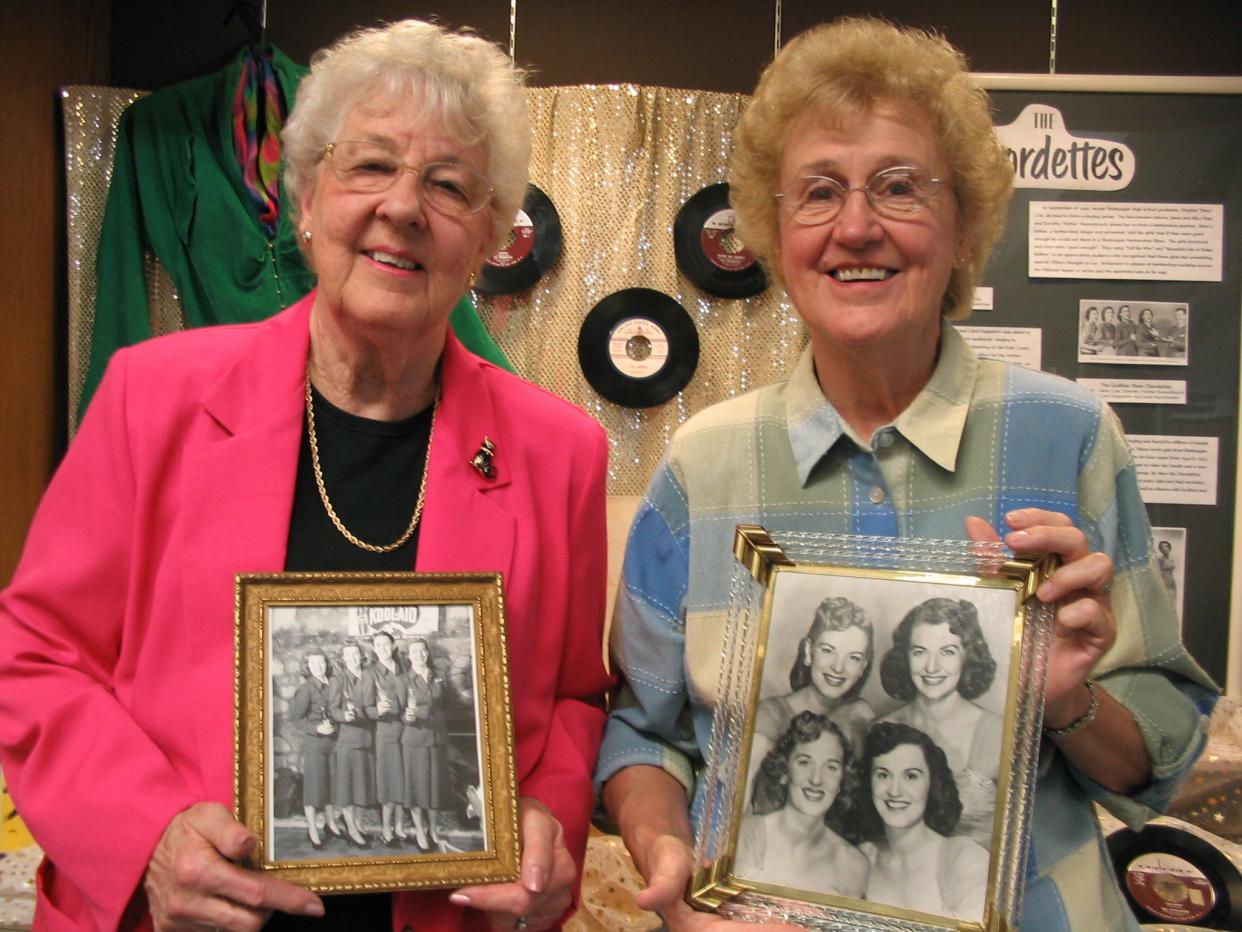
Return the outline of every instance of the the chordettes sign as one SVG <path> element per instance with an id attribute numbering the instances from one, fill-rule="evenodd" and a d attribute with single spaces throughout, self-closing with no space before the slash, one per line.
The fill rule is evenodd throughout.
<path id="1" fill-rule="evenodd" d="M 1109 140 L 1074 136 L 1066 130 L 1060 110 L 1046 105 L 1034 104 L 1026 107 L 1013 123 L 996 128 L 997 136 L 1006 148 L 1015 170 L 1015 187 L 1022 188 L 1113 191 L 1127 188 L 1135 172 L 1135 155 L 1127 145 Z"/>

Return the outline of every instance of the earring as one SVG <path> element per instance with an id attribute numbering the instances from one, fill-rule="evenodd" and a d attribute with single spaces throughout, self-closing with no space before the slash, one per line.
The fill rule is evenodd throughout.
<path id="1" fill-rule="evenodd" d="M 304 242 L 309 243 L 312 239 L 312 233 L 310 229 L 306 229 L 301 233 L 301 237 Z"/>
<path id="2" fill-rule="evenodd" d="M 471 272 L 468 281 L 468 289 L 473 290 L 475 287 L 477 282 L 478 274 L 477 272 Z"/>

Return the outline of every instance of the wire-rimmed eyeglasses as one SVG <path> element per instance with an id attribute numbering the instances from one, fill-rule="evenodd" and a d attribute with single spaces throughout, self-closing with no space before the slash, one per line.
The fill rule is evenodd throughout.
<path id="1" fill-rule="evenodd" d="M 932 178 L 918 168 L 907 166 L 896 166 L 879 171 L 869 179 L 865 185 L 850 187 L 833 178 L 814 175 L 797 179 L 783 191 L 774 195 L 783 208 L 787 210 L 794 221 L 804 225 L 819 225 L 832 220 L 839 212 L 852 192 L 862 191 L 871 207 L 880 215 L 893 219 L 905 219 L 923 210 L 944 184 L 943 179 Z"/>
<path id="2" fill-rule="evenodd" d="M 383 145 L 369 141 L 344 140 L 324 145 L 323 155 L 336 178 L 349 190 L 359 193 L 380 193 L 390 189 L 404 171 L 409 171 L 418 177 L 422 195 L 428 206 L 443 214 L 461 216 L 478 212 L 490 202 L 494 192 L 487 180 L 470 166 L 460 162 L 434 161 L 416 167 L 404 163 Z"/>

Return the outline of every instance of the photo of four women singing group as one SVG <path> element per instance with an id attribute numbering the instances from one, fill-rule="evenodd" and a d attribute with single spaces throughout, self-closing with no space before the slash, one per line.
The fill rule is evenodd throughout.
<path id="1" fill-rule="evenodd" d="M 394 632 L 380 629 L 362 643 L 351 639 L 335 650 L 315 646 L 301 653 L 304 677 L 284 711 L 275 713 L 277 729 L 283 719 L 298 736 L 300 746 L 301 802 L 309 851 L 301 843 L 283 843 L 278 831 L 274 859 L 310 856 L 325 849 L 341 855 L 386 848 L 413 854 L 481 849 L 484 840 L 476 827 L 463 832 L 458 815 L 469 808 L 468 791 L 479 792 L 477 752 L 461 761 L 456 778 L 450 770 L 448 725 L 455 698 L 445 675 L 432 663 L 432 647 L 427 637 L 402 638 L 400 651 Z M 452 840 L 440 828 L 446 817 L 452 821 Z M 478 731 L 468 720 L 467 729 Z"/>
<path id="2" fill-rule="evenodd" d="M 1001 764 L 1005 698 L 1015 613 L 1012 593 L 895 582 L 905 598 L 877 596 L 877 581 L 807 575 L 800 598 L 777 592 L 765 651 L 765 675 L 755 716 L 733 874 L 743 878 L 816 893 L 837 895 L 944 916 L 982 921 Z M 788 690 L 766 670 L 768 663 L 788 673 Z M 813 620 L 806 629 L 807 604 Z"/>

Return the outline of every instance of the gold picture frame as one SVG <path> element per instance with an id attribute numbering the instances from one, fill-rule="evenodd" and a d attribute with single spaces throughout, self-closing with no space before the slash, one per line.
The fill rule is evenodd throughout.
<path id="1" fill-rule="evenodd" d="M 740 525 L 735 536 L 736 568 L 719 691 L 695 838 L 699 865 L 686 897 L 693 906 L 738 918 L 792 922 L 812 929 L 995 932 L 1017 928 L 1039 744 L 1043 685 L 1053 610 L 1034 595 L 1056 566 L 1053 556 L 1012 554 L 997 544 L 797 533 L 771 535 L 759 525 Z"/>
<path id="2" fill-rule="evenodd" d="M 517 879 L 521 863 L 502 581 L 497 573 L 320 573 L 239 574 L 236 579 L 234 811 L 258 841 L 246 865 L 324 894 L 452 887 Z M 418 657 L 417 668 L 401 655 L 404 647 Z M 361 666 L 368 654 L 375 669 Z M 414 831 L 416 809 L 421 831 Z"/>

